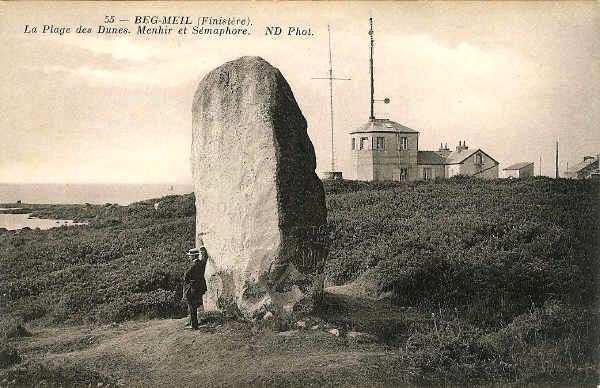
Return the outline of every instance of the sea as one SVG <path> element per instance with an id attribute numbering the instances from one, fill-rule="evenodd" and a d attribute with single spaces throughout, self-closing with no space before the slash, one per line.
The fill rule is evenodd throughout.
<path id="1" fill-rule="evenodd" d="M 34 204 L 101 204 L 112 203 L 122 205 L 127 205 L 134 202 L 176 194 L 180 195 L 193 192 L 193 186 L 189 184 L 14 184 L 0 183 L 0 204 L 20 202 Z"/>
<path id="2" fill-rule="evenodd" d="M 44 230 L 56 227 L 65 226 L 84 225 L 88 223 L 81 223 L 70 220 L 42 219 L 30 217 L 30 214 L 6 214 L 0 213 L 0 228 L 4 228 L 8 230 L 15 230 L 27 227 L 31 229 L 37 229 Z M 7 208 L 0 208 L 0 210 L 6 210 Z M 8 208 L 13 209 L 15 208 Z"/>
<path id="3" fill-rule="evenodd" d="M 25 204 L 104 204 L 108 203 L 126 205 L 139 201 L 161 197 L 174 194 L 179 195 L 193 192 L 193 186 L 189 184 L 14 184 L 0 183 L 0 204 L 14 204 L 18 202 Z M 0 214 L 0 228 L 5 228 L 9 230 L 14 230 L 28 227 L 32 229 L 47 229 L 60 226 L 78 225 L 70 220 L 50 220 L 29 218 L 29 214 Z M 0 208 L 8 206 L 0 205 Z"/>

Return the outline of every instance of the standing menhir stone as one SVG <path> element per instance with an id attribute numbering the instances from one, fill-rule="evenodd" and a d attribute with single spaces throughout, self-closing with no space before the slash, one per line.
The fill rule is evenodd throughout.
<path id="1" fill-rule="evenodd" d="M 220 308 L 235 306 L 246 316 L 253 316 L 267 310 L 280 311 L 293 308 L 299 301 L 308 301 L 309 292 L 322 288 L 322 272 L 328 246 L 318 238 L 327 220 L 323 186 L 315 173 L 316 161 L 313 147 L 306 130 L 307 125 L 288 84 L 278 69 L 259 57 L 243 57 L 216 68 L 204 77 L 197 88 L 193 104 L 192 170 L 196 197 L 196 244 L 204 244 L 210 257 L 206 273 L 208 288 L 206 306 L 215 305 Z"/>

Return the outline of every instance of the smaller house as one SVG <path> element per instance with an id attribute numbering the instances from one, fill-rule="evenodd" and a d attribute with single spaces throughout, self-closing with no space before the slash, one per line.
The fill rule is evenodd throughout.
<path id="1" fill-rule="evenodd" d="M 534 162 L 520 162 L 507 167 L 503 169 L 506 178 L 523 178 L 530 177 L 534 176 Z"/>
<path id="2" fill-rule="evenodd" d="M 418 151 L 417 156 L 417 168 L 418 166 L 417 180 L 429 180 L 437 178 L 449 178 L 457 175 L 474 176 L 486 179 L 493 179 L 498 178 L 498 167 L 499 163 L 481 149 L 471 149 L 466 145 L 466 141 L 459 141 L 459 144 L 454 151 L 450 150 L 447 145 L 441 145 L 437 151 Z"/>
<path id="3" fill-rule="evenodd" d="M 598 157 L 589 156 L 585 156 L 582 161 L 568 168 L 564 173 L 564 177 L 568 178 L 583 179 L 587 179 L 591 178 L 594 173 L 599 171 L 599 162 Z"/>
<path id="4" fill-rule="evenodd" d="M 473 176 L 485 179 L 494 179 L 498 178 L 499 172 L 499 162 L 497 161 L 488 154 L 479 148 L 470 150 L 465 141 L 459 141 L 459 144 L 454 151 L 450 151 L 447 147 L 438 151 L 440 155 L 444 155 L 446 168 L 446 177 L 449 178 L 458 175 Z"/>

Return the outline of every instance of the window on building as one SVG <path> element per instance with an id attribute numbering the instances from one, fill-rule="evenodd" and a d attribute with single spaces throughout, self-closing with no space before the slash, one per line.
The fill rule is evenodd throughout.
<path id="1" fill-rule="evenodd" d="M 352 140 L 352 150 L 355 150 L 356 148 L 356 138 L 353 137 Z"/>
<path id="2" fill-rule="evenodd" d="M 423 179 L 426 180 L 431 180 L 432 178 L 432 169 L 430 168 L 423 168 Z"/>
<path id="3" fill-rule="evenodd" d="M 475 163 L 479 165 L 482 165 L 483 163 L 483 159 L 482 154 L 479 153 L 475 155 Z"/>
<path id="4" fill-rule="evenodd" d="M 360 150 L 367 149 L 368 141 L 368 137 L 361 137 L 359 146 Z"/>
<path id="5" fill-rule="evenodd" d="M 408 178 L 408 168 L 400 168 L 400 181 L 406 181 Z"/>
<path id="6" fill-rule="evenodd" d="M 379 150 L 384 150 L 385 148 L 385 141 L 384 137 L 377 137 L 376 144 L 376 149 Z"/>
<path id="7" fill-rule="evenodd" d="M 403 150 L 407 150 L 408 148 L 408 138 L 406 137 L 401 137 L 400 140 L 400 149 Z"/>

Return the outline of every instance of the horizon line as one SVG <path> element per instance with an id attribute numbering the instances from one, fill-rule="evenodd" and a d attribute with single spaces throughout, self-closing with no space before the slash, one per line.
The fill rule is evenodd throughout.
<path id="1" fill-rule="evenodd" d="M 145 184 L 150 185 L 179 185 L 177 186 L 186 185 L 193 185 L 193 182 L 184 183 L 180 182 L 0 182 L 0 185 L 5 185 L 9 184 L 18 185 L 34 184 L 41 185 L 45 184 L 68 185 L 125 185 L 141 185 Z"/>

